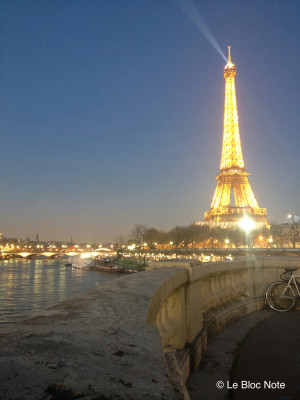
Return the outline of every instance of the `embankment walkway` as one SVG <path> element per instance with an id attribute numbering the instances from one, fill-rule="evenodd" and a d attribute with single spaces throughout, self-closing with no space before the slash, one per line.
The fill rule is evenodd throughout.
<path id="1" fill-rule="evenodd" d="M 300 400 L 300 310 L 283 313 L 278 313 L 267 309 L 254 312 L 230 324 L 217 334 L 208 347 L 207 352 L 198 369 L 187 381 L 187 386 L 191 400 L 251 400 L 255 399 L 264 400 Z"/>

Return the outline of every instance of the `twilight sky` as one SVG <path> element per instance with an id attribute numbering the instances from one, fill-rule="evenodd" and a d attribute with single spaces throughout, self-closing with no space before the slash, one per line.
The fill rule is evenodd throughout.
<path id="1" fill-rule="evenodd" d="M 201 219 L 210 206 L 219 173 L 223 130 L 224 84 L 223 70 L 226 62 L 206 38 L 196 23 L 198 10 L 224 53 L 231 44 L 232 60 L 237 68 L 236 84 L 240 132 L 246 169 L 251 174 L 249 179 L 260 207 L 267 207 L 269 221 L 285 222 L 289 213 L 300 215 L 300 170 L 299 97 L 300 74 L 299 29 L 300 2 L 296 0 L 226 0 L 194 1 L 194 15 L 189 18 L 180 6 L 186 0 L 75 0 L 29 1 L 2 0 L 0 4 L 0 129 L 1 147 L 0 170 L 0 232 L 9 237 L 34 238 L 38 232 L 40 240 L 70 240 L 71 234 L 74 241 L 110 241 L 121 235 L 127 235 L 136 222 L 165 230 Z"/>

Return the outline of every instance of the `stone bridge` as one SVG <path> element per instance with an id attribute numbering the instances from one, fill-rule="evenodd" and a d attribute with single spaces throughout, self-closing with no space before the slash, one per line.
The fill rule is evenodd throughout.
<path id="1" fill-rule="evenodd" d="M 286 267 L 300 268 L 300 257 L 248 257 L 240 260 L 198 265 L 184 261 L 150 263 L 147 271 L 120 278 L 75 296 L 28 319 L 3 329 L 0 338 L 2 353 L 0 360 L 0 399 L 56 399 L 60 398 L 103 399 L 189 399 L 185 384 L 189 375 L 196 369 L 206 350 L 208 343 L 216 333 L 230 322 L 265 306 L 264 294 L 268 283 L 280 279 L 280 275 Z"/>
<path id="2" fill-rule="evenodd" d="M 1 253 L 0 257 L 3 259 L 17 258 L 24 259 L 30 259 L 38 257 L 42 257 L 52 259 L 56 258 L 60 258 L 68 256 L 72 256 L 76 255 L 83 254 L 82 252 L 66 251 L 55 251 L 57 252 L 49 251 L 5 251 Z"/>

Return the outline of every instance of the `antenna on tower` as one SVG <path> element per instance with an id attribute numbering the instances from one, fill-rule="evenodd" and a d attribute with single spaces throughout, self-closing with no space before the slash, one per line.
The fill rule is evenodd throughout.
<path id="1" fill-rule="evenodd" d="M 228 62 L 231 63 L 231 57 L 230 50 L 231 46 L 228 46 Z"/>

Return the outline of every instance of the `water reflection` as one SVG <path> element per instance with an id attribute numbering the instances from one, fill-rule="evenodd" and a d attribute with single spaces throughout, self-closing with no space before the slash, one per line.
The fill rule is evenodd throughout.
<path id="1" fill-rule="evenodd" d="M 70 267 L 65 267 L 65 261 L 57 260 L 40 260 L 36 259 L 32 260 L 21 260 L 8 260 L 0 261 L 0 324 L 4 323 L 15 322 L 61 301 L 75 294 L 101 284 L 108 280 L 114 279 L 116 276 L 93 271 L 74 269 Z"/>

